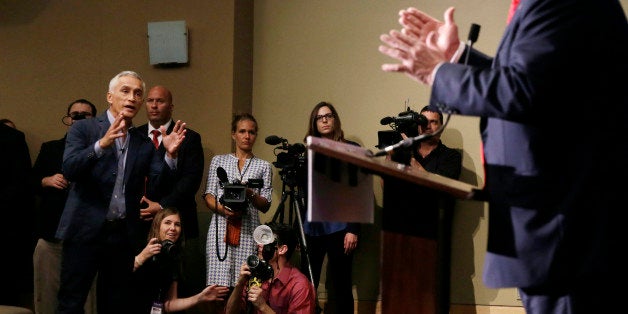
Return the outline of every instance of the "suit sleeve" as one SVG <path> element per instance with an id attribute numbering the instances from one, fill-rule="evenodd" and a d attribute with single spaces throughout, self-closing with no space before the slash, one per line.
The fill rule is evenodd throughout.
<path id="1" fill-rule="evenodd" d="M 204 158 L 200 135 L 198 133 L 187 132 L 186 139 L 187 143 L 182 148 L 183 150 L 179 153 L 177 169 L 175 175 L 176 179 L 176 183 L 172 188 L 169 193 L 165 194 L 160 200 L 161 206 L 173 206 L 177 204 L 184 204 L 188 205 L 190 199 L 194 199 L 201 183 L 204 167 Z"/>

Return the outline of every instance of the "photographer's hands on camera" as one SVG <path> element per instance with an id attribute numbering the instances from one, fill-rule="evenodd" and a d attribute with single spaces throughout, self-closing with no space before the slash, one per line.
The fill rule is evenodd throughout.
<path id="1" fill-rule="evenodd" d="M 135 257 L 134 271 L 136 270 L 152 257 L 160 253 L 162 249 L 162 245 L 158 238 L 152 238 L 148 243 L 144 249 Z"/>
<path id="2" fill-rule="evenodd" d="M 240 271 L 240 277 L 238 282 L 238 286 L 241 286 L 247 289 L 247 301 L 249 301 L 260 311 L 264 312 L 264 307 L 269 307 L 263 294 L 263 290 L 261 286 L 262 282 L 255 282 L 255 284 L 251 284 L 250 281 L 256 278 L 251 278 L 252 274 L 250 268 L 246 262 L 242 264 Z"/>
<path id="3" fill-rule="evenodd" d="M 410 158 L 408 167 L 409 166 L 410 168 L 414 168 L 419 170 L 426 171 L 423 167 L 416 159 L 414 156 L 414 153 L 412 153 Z M 402 140 L 406 140 L 409 137 L 404 133 L 400 133 L 402 138 Z M 387 155 L 387 159 L 389 159 L 391 155 Z"/>

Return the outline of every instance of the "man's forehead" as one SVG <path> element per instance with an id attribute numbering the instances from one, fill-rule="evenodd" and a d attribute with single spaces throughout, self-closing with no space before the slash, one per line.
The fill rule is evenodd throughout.
<path id="1" fill-rule="evenodd" d="M 124 76 L 119 78 L 118 84 L 119 88 L 127 88 L 142 89 L 142 87 L 141 80 L 131 76 Z"/>

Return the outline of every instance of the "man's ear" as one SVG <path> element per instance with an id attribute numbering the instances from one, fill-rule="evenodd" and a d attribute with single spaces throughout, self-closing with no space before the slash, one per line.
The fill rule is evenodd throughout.
<path id="1" fill-rule="evenodd" d="M 285 255 L 287 253 L 288 249 L 287 245 L 282 245 L 278 247 L 278 254 L 281 255 Z"/>

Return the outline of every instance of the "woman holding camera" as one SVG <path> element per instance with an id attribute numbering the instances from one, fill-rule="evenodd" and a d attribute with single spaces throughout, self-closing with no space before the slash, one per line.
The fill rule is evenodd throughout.
<path id="1" fill-rule="evenodd" d="M 204 302 L 224 300 L 228 291 L 227 287 L 215 285 L 208 286 L 201 292 L 191 297 L 179 298 L 177 293 L 178 282 L 182 275 L 180 253 L 185 241 L 182 232 L 181 218 L 178 209 L 171 207 L 161 209 L 155 216 L 148 236 L 148 244 L 139 254 L 135 256 L 134 265 L 137 287 L 137 308 L 131 313 L 161 313 L 182 311 Z"/>
<path id="2" fill-rule="evenodd" d="M 272 169 L 270 163 L 255 156 L 252 151 L 258 134 L 258 125 L 254 117 L 246 112 L 235 116 L 231 124 L 231 136 L 235 144 L 235 153 L 217 155 L 212 158 L 208 172 L 206 188 L 204 196 L 206 205 L 213 213 L 208 232 L 206 249 L 207 267 L 207 285 L 215 284 L 234 288 L 239 276 L 239 266 L 246 260 L 249 255 L 257 253 L 257 246 L 253 238 L 253 233 L 256 227 L 260 225 L 259 211 L 264 213 L 268 211 L 271 203 L 272 183 Z M 231 191 L 239 185 L 246 186 L 244 195 L 235 202 L 234 195 Z M 255 188 L 248 185 L 254 179 L 260 179 L 264 182 L 261 187 Z M 217 312 L 223 312 L 224 302 L 215 304 Z"/>

